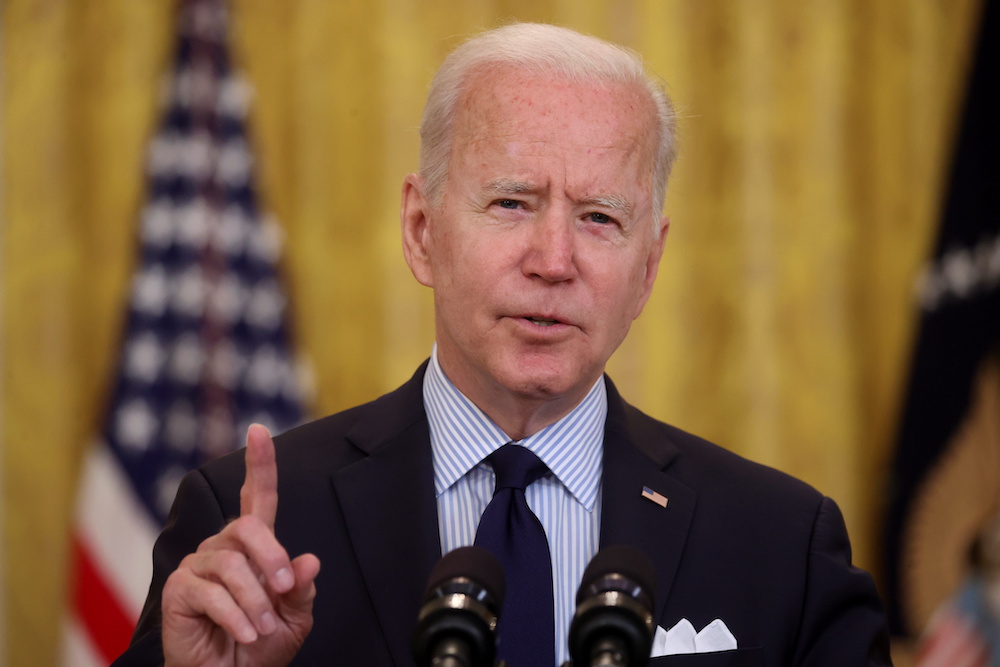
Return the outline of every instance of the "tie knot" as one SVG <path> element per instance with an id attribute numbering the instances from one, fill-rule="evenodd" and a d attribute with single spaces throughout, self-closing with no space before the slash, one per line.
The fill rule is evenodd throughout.
<path id="1" fill-rule="evenodd" d="M 533 453 L 525 447 L 511 443 L 504 445 L 488 457 L 496 475 L 496 490 L 503 488 L 514 488 L 522 491 L 533 482 L 545 475 L 548 471 L 547 466 Z"/>

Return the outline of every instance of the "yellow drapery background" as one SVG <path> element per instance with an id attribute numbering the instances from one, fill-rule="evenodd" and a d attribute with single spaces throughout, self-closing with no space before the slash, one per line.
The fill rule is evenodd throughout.
<path id="1" fill-rule="evenodd" d="M 428 352 L 432 339 L 431 298 L 410 277 L 398 249 L 397 208 L 401 176 L 415 168 L 419 113 L 427 83 L 442 55 L 468 33 L 510 18 L 561 23 L 635 47 L 666 81 L 683 115 L 680 158 L 666 203 L 673 225 L 653 299 L 609 369 L 625 396 L 651 414 L 805 479 L 838 500 L 845 511 L 859 564 L 877 570 L 885 475 L 912 333 L 911 285 L 931 239 L 979 0 L 288 0 L 232 0 L 233 54 L 257 90 L 251 121 L 261 191 L 287 233 L 284 269 L 298 347 L 315 368 L 315 414 L 337 410 L 378 395 L 404 380 Z M 67 534 L 81 453 L 98 429 L 113 370 L 143 193 L 142 156 L 155 119 L 158 85 L 172 48 L 172 3 L 165 0 L 5 0 L 2 4 L 2 181 L 0 185 L 0 423 L 3 573 L 7 650 L 1 664 L 54 665 L 65 583 Z"/>

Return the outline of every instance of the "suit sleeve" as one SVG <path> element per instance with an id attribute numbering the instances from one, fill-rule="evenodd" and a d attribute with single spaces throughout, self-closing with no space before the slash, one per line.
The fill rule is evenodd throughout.
<path id="1" fill-rule="evenodd" d="M 164 661 L 161 636 L 161 602 L 162 590 L 167 578 L 178 566 L 185 556 L 196 551 L 202 541 L 220 531 L 225 526 L 226 518 L 215 494 L 201 471 L 193 471 L 186 476 L 180 485 L 165 528 L 156 541 L 153 551 L 153 573 L 148 595 L 129 648 L 113 663 L 112 667 L 149 667 L 162 665 Z"/>
<path id="2" fill-rule="evenodd" d="M 806 590 L 799 636 L 796 643 L 794 664 L 803 667 L 883 666 L 891 664 L 885 615 L 871 575 L 851 564 L 851 549 L 842 514 L 833 500 L 824 497 L 815 517 L 810 545 Z"/>

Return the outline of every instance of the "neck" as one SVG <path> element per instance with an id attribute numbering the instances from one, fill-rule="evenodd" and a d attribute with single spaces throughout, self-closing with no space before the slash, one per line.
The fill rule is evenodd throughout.
<path id="1" fill-rule="evenodd" d="M 597 381 L 596 377 L 565 392 L 556 394 L 546 391 L 542 388 L 534 388 L 518 391 L 505 386 L 488 376 L 477 376 L 469 377 L 453 370 L 439 354 L 438 361 L 442 370 L 452 384 L 500 428 L 511 440 L 518 441 L 531 436 L 565 416 L 580 404 Z"/>
<path id="2" fill-rule="evenodd" d="M 514 441 L 519 441 L 536 433 L 570 413 L 580 402 L 586 394 L 571 399 L 565 396 L 548 400 L 512 395 L 500 392 L 491 399 L 483 400 L 467 393 L 464 389 L 460 388 L 476 405 Z"/>

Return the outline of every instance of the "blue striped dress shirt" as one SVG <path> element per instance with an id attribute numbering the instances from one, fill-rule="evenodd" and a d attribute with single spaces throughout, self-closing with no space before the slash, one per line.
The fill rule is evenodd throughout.
<path id="1" fill-rule="evenodd" d="M 585 567 L 598 550 L 603 436 L 607 407 L 606 387 L 602 376 L 578 406 L 560 420 L 518 442 L 536 454 L 553 473 L 531 484 L 526 491 L 527 503 L 543 525 L 549 543 L 553 566 L 555 637 L 557 666 L 568 660 L 567 634 L 575 607 L 575 596 Z M 511 439 L 451 383 L 438 364 L 435 345 L 424 379 L 423 394 L 430 430 L 442 552 L 473 544 L 480 519 L 494 492 L 494 473 L 484 459 Z"/>

